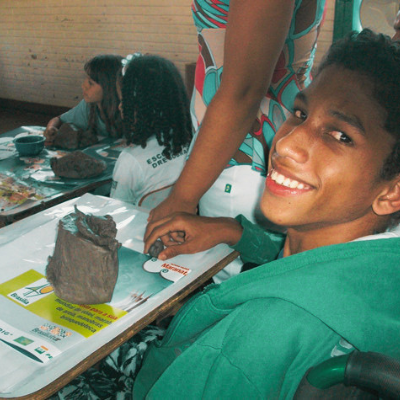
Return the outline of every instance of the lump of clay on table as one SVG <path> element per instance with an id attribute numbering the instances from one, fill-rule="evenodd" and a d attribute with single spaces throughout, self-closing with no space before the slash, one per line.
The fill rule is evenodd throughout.
<path id="1" fill-rule="evenodd" d="M 47 279 L 52 285 L 57 296 L 66 301 L 77 304 L 97 304 L 111 301 L 118 274 L 118 249 L 121 245 L 116 239 L 116 225 L 112 217 L 108 215 L 101 217 L 85 214 L 75 207 L 75 212 L 67 215 L 59 221 L 56 243 L 53 255 L 49 260 L 46 270 Z"/>
<path id="2" fill-rule="evenodd" d="M 158 255 L 164 250 L 164 246 L 161 240 L 159 239 L 158 239 L 150 246 L 149 251 L 149 255 L 154 258 L 158 258 Z"/>
<path id="3" fill-rule="evenodd" d="M 106 163 L 82 152 L 83 151 L 75 151 L 60 158 L 54 157 L 50 159 L 50 166 L 56 176 L 67 178 L 80 179 L 92 178 L 101 174 L 106 168 Z"/>
<path id="4" fill-rule="evenodd" d="M 84 131 L 73 126 L 72 124 L 64 123 L 59 129 L 53 143 L 55 147 L 63 148 L 64 149 L 73 150 L 87 147 L 92 145 L 98 143 L 98 137 L 90 131 Z"/>

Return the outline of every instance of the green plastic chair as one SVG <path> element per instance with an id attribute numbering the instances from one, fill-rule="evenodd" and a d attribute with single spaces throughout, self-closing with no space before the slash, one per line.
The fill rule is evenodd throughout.
<path id="1" fill-rule="evenodd" d="M 394 33 L 394 29 L 392 29 L 392 23 L 395 19 L 399 4 L 396 0 L 336 0 L 335 5 L 334 27 L 333 34 L 333 42 L 344 36 L 351 31 L 360 31 L 364 28 L 369 28 L 375 31 L 387 34 L 391 37 Z M 386 12 L 393 12 L 392 20 L 384 22 L 382 20 L 383 14 L 380 19 L 378 14 L 376 14 L 379 9 L 384 14 L 382 7 L 386 7 Z M 361 16 L 362 12 L 370 14 L 368 18 L 367 15 Z M 362 26 L 364 22 L 366 26 Z"/>
<path id="2" fill-rule="evenodd" d="M 316 400 L 339 399 L 343 400 L 354 399 L 400 399 L 400 361 L 379 353 L 354 351 L 350 354 L 331 358 L 308 370 L 299 385 L 293 400 Z"/>

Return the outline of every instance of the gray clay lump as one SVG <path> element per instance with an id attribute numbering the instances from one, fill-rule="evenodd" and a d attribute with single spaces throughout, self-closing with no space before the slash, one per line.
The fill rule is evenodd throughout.
<path id="1" fill-rule="evenodd" d="M 150 246 L 149 251 L 149 255 L 154 258 L 158 258 L 158 255 L 163 251 L 164 247 L 163 243 L 162 242 L 160 239 L 158 239 Z"/>
<path id="2" fill-rule="evenodd" d="M 98 137 L 90 131 L 84 131 L 74 127 L 73 125 L 67 123 L 63 123 L 58 131 L 53 143 L 55 147 L 71 150 L 74 150 L 87 147 L 92 145 L 98 143 Z"/>
<path id="3" fill-rule="evenodd" d="M 99 175 L 105 171 L 106 167 L 106 163 L 82 152 L 83 151 L 74 151 L 60 158 L 54 157 L 50 159 L 50 165 L 55 175 L 65 178 L 82 179 L 92 178 Z"/>
<path id="4" fill-rule="evenodd" d="M 49 258 L 46 270 L 47 279 L 52 285 L 56 295 L 62 299 L 75 304 L 96 304 L 110 302 L 118 276 L 118 250 L 121 245 L 116 239 L 117 229 L 114 221 L 110 215 L 100 217 L 82 213 L 75 205 L 75 212 L 67 215 L 59 221 L 56 244 L 53 256 Z"/>

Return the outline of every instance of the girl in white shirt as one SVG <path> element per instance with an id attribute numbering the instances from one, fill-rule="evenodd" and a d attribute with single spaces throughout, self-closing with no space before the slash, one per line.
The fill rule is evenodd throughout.
<path id="1" fill-rule="evenodd" d="M 117 84 L 117 91 L 121 99 L 120 108 L 123 118 L 124 131 L 129 147 L 123 150 L 117 161 L 114 171 L 111 197 L 138 205 L 141 198 L 148 193 L 173 184 L 179 176 L 185 162 L 187 150 L 192 137 L 192 128 L 188 95 L 180 72 L 172 62 L 162 57 L 153 55 L 141 55 L 137 53 L 124 60 L 123 77 Z"/>

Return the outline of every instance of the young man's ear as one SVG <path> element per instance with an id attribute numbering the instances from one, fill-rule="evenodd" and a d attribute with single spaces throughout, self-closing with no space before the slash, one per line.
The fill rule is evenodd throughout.
<path id="1" fill-rule="evenodd" d="M 386 188 L 386 189 L 381 192 L 374 201 L 372 205 L 374 212 L 378 215 L 387 215 L 392 214 L 400 210 L 400 175 L 392 181 Z"/>

